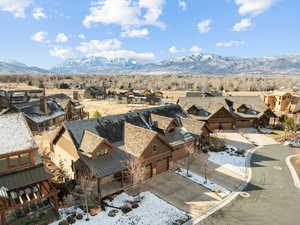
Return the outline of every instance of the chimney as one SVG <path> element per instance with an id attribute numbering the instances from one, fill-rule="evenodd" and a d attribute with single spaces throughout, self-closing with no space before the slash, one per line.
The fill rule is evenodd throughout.
<path id="1" fill-rule="evenodd" d="M 77 91 L 73 91 L 73 99 L 75 100 L 79 100 L 79 92 Z"/>
<path id="2" fill-rule="evenodd" d="M 47 97 L 43 96 L 41 97 L 40 98 L 40 108 L 41 112 L 45 113 L 43 114 L 48 114 L 49 112 L 48 104 L 48 100 Z"/>

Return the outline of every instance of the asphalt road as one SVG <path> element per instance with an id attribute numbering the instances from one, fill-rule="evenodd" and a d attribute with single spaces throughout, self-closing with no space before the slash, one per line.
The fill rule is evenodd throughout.
<path id="1" fill-rule="evenodd" d="M 252 179 L 244 191 L 251 195 L 247 198 L 239 196 L 226 206 L 200 222 L 198 225 L 300 225 L 300 190 L 295 187 L 288 168 L 285 162 L 285 158 L 290 155 L 294 154 L 294 150 L 286 146 L 278 145 L 271 145 L 258 149 L 251 158 L 252 175 Z"/>

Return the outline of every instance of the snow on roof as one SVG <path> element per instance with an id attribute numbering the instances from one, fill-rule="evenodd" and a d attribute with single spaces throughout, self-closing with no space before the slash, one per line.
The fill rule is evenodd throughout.
<path id="1" fill-rule="evenodd" d="M 22 113 L 11 113 L 13 114 L 9 114 L 0 116 L 0 147 L 1 145 L 0 151 L 0 155 L 14 152 L 26 150 L 37 147 L 37 146 L 34 140 L 30 129 L 29 128 L 27 123 Z"/>

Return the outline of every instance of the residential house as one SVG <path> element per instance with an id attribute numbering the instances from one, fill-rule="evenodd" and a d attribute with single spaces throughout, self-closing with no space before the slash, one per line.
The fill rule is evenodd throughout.
<path id="1" fill-rule="evenodd" d="M 262 98 L 266 105 L 272 110 L 278 112 L 287 112 L 289 106 L 292 100 L 292 94 L 288 92 L 273 92 L 269 93 L 264 93 L 262 96 Z"/>
<path id="2" fill-rule="evenodd" d="M 39 101 L 35 101 L 19 104 L 16 105 L 16 107 L 19 111 L 23 113 L 28 123 L 30 128 L 34 134 L 50 129 L 53 127 L 60 125 L 62 122 L 66 120 L 66 113 L 62 107 L 56 102 L 53 100 L 49 99 L 46 97 L 41 97 Z"/>
<path id="3" fill-rule="evenodd" d="M 223 95 L 222 93 L 214 89 L 204 89 L 201 91 L 190 91 L 186 92 L 186 97 L 219 97 Z"/>
<path id="4" fill-rule="evenodd" d="M 185 154 L 176 153 L 177 150 L 181 152 L 182 148 L 176 149 L 172 146 L 182 145 L 186 142 L 194 142 L 196 146 L 196 135 L 189 134 L 187 130 L 183 129 L 183 134 L 179 138 L 184 136 L 189 138 L 181 140 L 176 144 L 177 128 L 181 126 L 181 118 L 188 116 L 179 105 L 172 104 L 164 106 L 134 111 L 129 113 L 98 118 L 64 123 L 51 142 L 51 158 L 56 165 L 63 165 L 63 168 L 70 179 L 77 179 L 80 174 L 87 169 L 93 176 L 97 184 L 97 189 L 101 197 L 111 194 L 123 188 L 128 179 L 127 175 L 128 161 L 135 157 L 143 160 L 143 164 L 146 168 L 145 179 L 152 176 L 163 172 L 172 167 L 172 162 L 182 158 Z M 199 135 L 202 128 L 199 128 Z"/>
<path id="5" fill-rule="evenodd" d="M 253 96 L 250 97 L 246 96 L 233 96 L 229 97 L 199 97 L 181 98 L 180 101 L 182 105 L 193 118 L 203 121 L 207 122 L 207 127 L 210 129 L 232 129 L 246 127 L 252 127 L 261 126 L 274 125 L 273 123 L 277 117 L 262 101 L 259 97 Z M 273 121 L 271 125 L 269 121 Z"/>
<path id="6" fill-rule="evenodd" d="M 106 87 L 97 87 L 93 86 L 91 87 L 87 87 L 84 92 L 84 98 L 91 99 L 104 99 L 108 96 L 107 95 Z"/>
<path id="7" fill-rule="evenodd" d="M 120 93 L 116 96 L 118 96 L 118 103 L 123 104 L 143 104 L 156 105 L 161 104 L 161 97 L 152 93 L 150 94 L 143 94 L 136 92 L 135 92 L 132 90 L 129 91 L 124 93 Z"/>
<path id="8" fill-rule="evenodd" d="M 79 101 L 79 93 L 76 91 L 74 91 L 73 94 L 73 99 L 67 95 L 63 94 L 56 94 L 48 96 L 47 97 L 52 100 L 59 104 L 62 107 L 66 114 L 66 120 L 77 120 L 84 119 L 89 117 L 89 115 L 88 113 L 84 111 L 84 107 Z"/>
<path id="9" fill-rule="evenodd" d="M 57 218 L 57 191 L 52 185 L 49 180 L 53 177 L 44 167 L 38 152 L 38 148 L 32 136 L 32 134 L 22 113 L 13 113 L 0 116 L 0 147 L 0 225 L 23 225 L 30 221 L 36 221 L 51 222 Z"/>
<path id="10" fill-rule="evenodd" d="M 23 90 L 9 90 L 4 89 L 0 90 L 0 99 L 2 98 L 6 98 L 10 104 L 11 105 L 28 102 L 33 100 L 38 99 L 43 96 L 45 96 L 45 91 L 42 89 Z"/>

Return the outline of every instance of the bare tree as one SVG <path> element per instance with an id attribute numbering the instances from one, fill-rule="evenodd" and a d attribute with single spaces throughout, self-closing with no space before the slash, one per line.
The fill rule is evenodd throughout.
<path id="1" fill-rule="evenodd" d="M 189 176 L 189 172 L 190 166 L 192 162 L 192 158 L 198 151 L 197 147 L 195 142 L 191 142 L 187 144 L 186 143 L 185 150 L 186 151 L 188 155 L 187 160 L 187 176 Z"/>
<path id="2" fill-rule="evenodd" d="M 84 198 L 86 210 L 86 219 L 88 222 L 89 218 L 89 211 L 88 200 L 88 196 L 92 193 L 95 186 L 95 182 L 93 179 L 93 174 L 88 171 L 89 170 L 83 170 L 79 177 L 79 181 L 80 189 L 82 190 L 82 194 Z"/>

